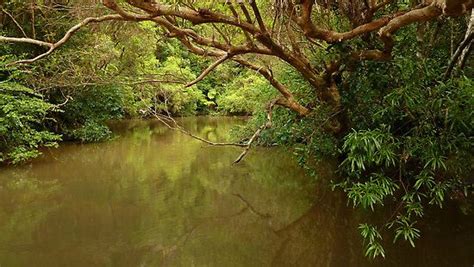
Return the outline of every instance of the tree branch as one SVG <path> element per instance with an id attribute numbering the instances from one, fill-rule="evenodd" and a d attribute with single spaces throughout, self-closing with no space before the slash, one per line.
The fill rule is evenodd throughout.
<path id="1" fill-rule="evenodd" d="M 159 114 L 154 110 L 150 109 L 150 110 L 155 118 L 157 119 L 167 127 L 172 130 L 176 130 L 197 140 L 212 146 L 228 146 L 245 147 L 248 145 L 246 144 L 241 143 L 221 142 L 213 142 L 193 134 L 185 129 L 177 123 L 175 119 L 174 119 L 170 116 Z"/>
<path id="2" fill-rule="evenodd" d="M 279 99 L 278 104 L 286 107 L 296 112 L 301 116 L 305 116 L 310 113 L 309 109 L 299 104 L 295 99 L 293 95 L 287 87 L 286 87 L 274 78 L 270 70 L 266 68 L 255 65 L 241 58 L 235 58 L 234 60 L 243 66 L 255 71 L 260 74 L 270 82 L 270 84 L 280 92 L 284 99 L 285 100 Z"/>
<path id="3" fill-rule="evenodd" d="M 203 79 L 213 70 L 219 65 L 227 60 L 232 57 L 232 54 L 226 53 L 225 55 L 221 57 L 212 64 L 207 68 L 194 80 L 186 85 L 186 87 L 189 87 L 197 83 Z"/>
<path id="4" fill-rule="evenodd" d="M 233 163 L 236 164 L 238 163 L 246 156 L 250 149 L 253 143 L 259 138 L 261 134 L 264 130 L 272 127 L 272 114 L 274 106 L 275 106 L 280 99 L 279 98 L 273 100 L 269 102 L 266 109 L 267 109 L 267 121 L 258 128 L 249 140 L 246 145 L 245 148 L 239 156 L 235 159 Z"/>
<path id="5" fill-rule="evenodd" d="M 261 31 L 264 33 L 268 32 L 267 31 L 265 24 L 266 23 L 264 23 L 257 5 L 255 0 L 250 0 L 249 2 L 252 9 L 255 15 L 256 19 Z"/>
<path id="6" fill-rule="evenodd" d="M 444 79 L 448 79 L 450 77 L 455 65 L 458 61 L 458 60 L 465 48 L 466 48 L 470 45 L 471 45 L 474 38 L 474 31 L 471 31 L 463 40 L 459 45 L 455 52 L 451 58 L 447 69 L 445 73 L 444 74 Z"/>
<path id="7" fill-rule="evenodd" d="M 5 14 L 11 18 L 14 23 L 19 29 L 22 33 L 25 38 L 29 38 L 28 37 L 24 30 L 18 22 L 13 16 L 13 15 L 9 13 L 9 12 L 2 8 L 1 7 L 1 11 L 5 13 Z"/>
<path id="8" fill-rule="evenodd" d="M 0 42 L 19 43 L 27 43 L 45 47 L 46 47 L 50 49 L 55 45 L 52 43 L 46 42 L 34 39 L 28 38 L 20 38 L 10 37 L 0 36 Z"/>
<path id="9" fill-rule="evenodd" d="M 245 17 L 247 22 L 251 24 L 253 24 L 250 14 L 245 6 L 244 1 L 240 0 L 239 2 L 238 0 L 238 3 Z"/>
<path id="10" fill-rule="evenodd" d="M 86 25 L 90 23 L 97 23 L 105 21 L 116 20 L 123 20 L 123 16 L 116 14 L 112 15 L 106 15 L 99 17 L 90 17 L 85 19 L 79 23 L 69 29 L 66 33 L 60 40 L 55 43 L 49 43 L 33 39 L 27 38 L 18 38 L 6 37 L 0 36 L 0 41 L 8 42 L 25 43 L 35 44 L 36 45 L 49 47 L 48 51 L 35 57 L 36 58 L 14 61 L 16 62 L 9 63 L 9 65 L 16 64 L 29 64 L 39 60 L 46 57 L 52 53 L 58 48 L 65 44 L 76 32 Z"/>
<path id="11" fill-rule="evenodd" d="M 231 12 L 235 18 L 239 21 L 240 21 L 240 17 L 238 13 L 233 5 L 232 0 L 226 0 L 226 3 L 231 11 Z M 247 31 L 241 29 L 249 44 L 251 44 L 253 43 L 252 39 Z M 252 20 L 248 19 L 248 22 L 251 23 L 251 21 Z"/>
<path id="12" fill-rule="evenodd" d="M 459 68 L 463 69 L 468 57 L 470 52 L 472 48 L 472 43 L 474 42 L 472 42 L 466 46 L 463 51 L 458 61 L 458 64 Z M 474 32 L 474 7 L 471 11 L 471 15 L 470 19 L 468 23 L 468 27 L 466 31 L 465 38 L 471 33 Z"/>

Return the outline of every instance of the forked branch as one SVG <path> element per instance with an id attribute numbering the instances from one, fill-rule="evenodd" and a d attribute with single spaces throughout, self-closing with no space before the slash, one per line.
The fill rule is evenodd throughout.
<path id="1" fill-rule="evenodd" d="M 212 71 L 219 65 L 226 61 L 227 60 L 233 56 L 229 53 L 226 53 L 225 55 L 221 57 L 208 67 L 194 80 L 187 84 L 186 83 L 186 87 L 190 87 L 190 86 L 194 85 L 199 82 L 203 79 Z"/>
<path id="2" fill-rule="evenodd" d="M 155 110 L 151 109 L 149 109 L 152 114 L 154 117 L 168 128 L 174 130 L 176 130 L 197 140 L 212 146 L 228 146 L 245 147 L 248 145 L 243 143 L 223 142 L 214 142 L 204 138 L 198 136 L 188 131 L 181 126 L 175 119 L 168 115 L 158 114 Z"/>
<path id="3" fill-rule="evenodd" d="M 272 121 L 273 109 L 274 107 L 281 99 L 278 98 L 273 100 L 268 103 L 266 109 L 267 119 L 255 132 L 248 141 L 246 145 L 244 150 L 242 152 L 236 159 L 233 164 L 239 163 L 247 154 L 251 148 L 253 143 L 259 138 L 263 131 L 272 127 Z"/>
<path id="4" fill-rule="evenodd" d="M 49 48 L 46 52 L 39 55 L 33 58 L 29 59 L 20 60 L 10 63 L 10 65 L 15 64 L 28 64 L 33 63 L 51 54 L 58 48 L 65 44 L 76 32 L 86 25 L 90 23 L 97 23 L 105 21 L 116 20 L 123 20 L 123 16 L 116 14 L 111 15 L 106 15 L 98 17 L 90 17 L 85 19 L 79 23 L 69 29 L 63 37 L 59 41 L 52 43 L 42 41 L 28 38 L 16 38 L 0 36 L 0 42 L 26 43 L 35 44 L 35 45 L 44 46 Z"/>

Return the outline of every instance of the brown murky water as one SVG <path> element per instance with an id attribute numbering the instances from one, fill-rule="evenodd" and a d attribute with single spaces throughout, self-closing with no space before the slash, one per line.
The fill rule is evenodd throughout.
<path id="1" fill-rule="evenodd" d="M 207 146 L 179 133 L 167 129 L 152 121 L 128 121 L 114 125 L 119 138 L 111 142 L 96 144 L 63 144 L 60 148 L 45 152 L 44 157 L 24 166 L 3 168 L 0 172 L 0 266 L 238 266 L 474 266 L 474 217 L 462 214 L 453 204 L 440 211 L 429 212 L 421 225 L 423 236 L 414 249 L 402 243 L 394 246 L 387 242 L 387 259 L 371 261 L 364 258 L 357 225 L 370 214 L 357 213 L 347 206 L 343 195 L 331 191 L 327 186 L 306 176 L 284 149 L 254 149 L 240 165 L 230 165 L 240 151 L 236 148 Z M 183 121 L 184 126 L 200 136 L 216 140 L 225 140 L 229 129 L 240 120 L 226 118 L 190 118 Z M 321 180 L 331 179 L 331 167 L 320 166 Z"/>

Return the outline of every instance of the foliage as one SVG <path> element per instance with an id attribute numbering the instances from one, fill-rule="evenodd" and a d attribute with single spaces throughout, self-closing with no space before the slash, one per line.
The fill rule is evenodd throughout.
<path id="1" fill-rule="evenodd" d="M 374 18 L 398 18 L 410 13 L 403 10 L 412 8 L 409 2 L 383 4 L 378 12 L 372 13 L 356 1 L 351 6 L 326 4 L 308 11 L 318 13 L 313 19 L 316 26 L 299 31 L 291 30 L 295 25 L 281 14 L 285 1 L 276 1 L 282 5 L 279 10 L 271 1 L 258 3 L 263 12 L 257 28 L 242 33 L 248 26 L 233 27 L 241 21 L 221 19 L 232 13 L 229 8 L 214 1 L 163 1 L 172 4 L 178 14 L 183 4 L 199 10 L 191 20 L 171 14 L 166 19 L 174 30 L 166 34 L 151 22 L 141 22 L 133 25 L 115 21 L 83 29 L 60 50 L 51 55 L 48 61 L 38 62 L 20 76 L 16 73 L 2 73 L 1 110 L 2 122 L 0 132 L 4 140 L 0 160 L 17 162 L 36 156 L 40 145 L 54 145 L 58 137 L 52 130 L 69 138 L 85 142 L 107 140 L 112 132 L 105 126 L 108 120 L 134 116 L 148 116 L 150 111 L 178 116 L 218 111 L 227 114 L 253 114 L 253 118 L 238 134 L 248 137 L 267 120 L 264 104 L 278 95 L 257 72 L 268 69 L 269 81 L 275 78 L 289 91 L 279 96 L 295 106 L 311 109 L 311 113 L 290 111 L 277 106 L 273 112 L 272 128 L 262 133 L 258 141 L 261 145 L 280 145 L 293 148 L 299 163 L 316 177 L 315 161 L 326 157 L 339 158 L 338 180 L 333 187 L 343 190 L 354 207 L 375 212 L 380 206 L 396 207 L 388 222 L 380 225 L 361 224 L 359 228 L 366 245 L 366 256 L 386 256 L 381 241 L 383 236 L 393 236 L 394 241 L 403 240 L 414 246 L 421 233 L 417 225 L 429 205 L 441 206 L 451 195 L 468 192 L 468 178 L 473 172 L 473 106 L 474 82 L 468 76 L 472 69 L 448 79 L 442 78 L 455 40 L 462 39 L 465 22 L 461 19 L 440 19 L 437 23 L 421 24 L 432 17 L 411 17 L 407 25 L 377 28 L 378 36 L 372 31 L 346 41 L 331 40 L 319 29 L 332 29 L 343 32 Z M 69 1 L 65 9 L 52 6 L 42 7 L 39 17 L 31 24 L 32 11 L 21 11 L 21 1 L 6 1 L 5 7 L 26 26 L 24 30 L 42 40 L 56 40 L 85 13 L 100 14 L 101 8 L 93 1 L 86 1 L 89 7 L 85 9 L 80 1 Z M 221 65 L 200 83 L 187 88 L 183 85 L 196 78 L 212 61 L 199 59 L 181 46 L 177 40 L 161 40 L 164 34 L 177 37 L 206 56 L 210 51 L 222 55 L 245 48 L 266 48 L 252 53 L 257 59 L 245 53 L 233 55 L 258 65 L 248 72 L 231 64 Z M 19 58 L 37 55 L 42 49 L 28 44 L 0 46 L 0 52 Z M 1 30 L 10 36 L 20 36 L 21 30 L 10 20 Z M 354 57 L 359 50 L 379 61 L 364 61 L 362 56 Z M 54 120 L 49 120 L 50 111 L 60 105 L 64 112 L 54 114 Z M 268 54 L 278 57 L 289 64 L 284 65 L 271 59 Z M 315 31 L 316 37 L 306 38 L 307 31 Z M 332 132 L 334 122 L 344 126 Z M 212 17 L 219 25 L 203 22 Z M 262 24 L 272 22 L 271 27 L 263 30 Z M 384 62 L 387 51 L 393 58 Z M 395 37 L 393 51 L 390 44 Z"/>
<path id="2" fill-rule="evenodd" d="M 266 80 L 262 78 L 262 77 L 252 73 L 247 73 L 237 77 L 227 85 L 224 92 L 217 96 L 218 109 L 223 112 L 229 114 L 252 114 L 254 111 L 261 110 L 264 103 L 268 101 L 273 93 L 273 91 Z"/>
<path id="3" fill-rule="evenodd" d="M 108 120 L 123 118 L 126 112 L 124 108 L 129 97 L 129 93 L 126 87 L 93 87 L 87 90 L 82 90 L 71 94 L 71 100 L 64 107 L 64 112 L 58 116 L 59 126 L 65 134 L 67 139 L 76 139 L 85 142 L 94 142 L 108 140 L 111 136 L 111 132 L 105 124 Z"/>
<path id="4" fill-rule="evenodd" d="M 40 146 L 48 146 L 46 147 L 56 146 L 58 141 L 60 140 L 60 136 L 47 130 L 44 125 L 49 118 L 49 113 L 55 109 L 54 106 L 44 101 L 39 94 L 34 93 L 34 91 L 15 82 L 9 81 L 1 81 L 0 85 L 0 163 L 4 162 L 19 163 L 35 157 L 42 153 L 38 150 Z"/>
<path id="5" fill-rule="evenodd" d="M 87 120 L 80 128 L 72 130 L 69 134 L 75 139 L 81 140 L 83 142 L 97 142 L 106 140 L 111 137 L 112 133 L 108 127 L 102 124 L 92 120 Z"/>
<path id="6" fill-rule="evenodd" d="M 402 87 L 396 88 L 384 97 L 378 109 L 373 110 L 371 130 L 355 130 L 345 137 L 342 151 L 346 156 L 340 168 L 347 176 L 343 183 L 339 183 L 355 206 L 374 209 L 374 205 L 384 205 L 388 196 L 399 202 L 401 207 L 396 218 L 382 226 L 395 231 L 394 242 L 402 238 L 415 247 L 415 241 L 420 235 L 420 230 L 416 228 L 416 218 L 422 217 L 426 205 L 436 205 L 441 207 L 450 192 L 465 192 L 465 180 L 472 171 L 472 129 L 473 125 L 472 114 L 472 98 L 474 83 L 469 79 L 461 77 L 444 83 L 426 86 L 418 84 L 420 80 L 407 80 Z"/>
<path id="7" fill-rule="evenodd" d="M 378 256 L 386 257 L 385 256 L 385 252 L 380 242 L 382 240 L 382 236 L 381 235 L 375 226 L 370 225 L 366 224 L 360 224 L 359 227 L 360 232 L 366 243 L 366 251 L 365 255 L 374 258 Z"/>
<path id="8" fill-rule="evenodd" d="M 217 91 L 209 92 L 217 79 L 210 83 L 205 92 L 197 86 L 184 89 L 184 82 L 193 80 L 208 62 L 199 61 L 175 42 L 159 40 L 159 32 L 154 24 L 145 22 L 134 25 L 123 25 L 119 23 L 107 23 L 80 31 L 58 51 L 53 54 L 46 60 L 37 62 L 26 72 L 19 71 L 15 73 L 17 80 L 31 89 L 31 93 L 42 91 L 42 100 L 52 106 L 59 105 L 64 112 L 52 114 L 53 119 L 39 124 L 46 130 L 53 131 L 69 140 L 78 140 L 82 142 L 94 142 L 106 140 L 112 136 L 106 124 L 108 120 L 140 116 L 149 116 L 149 108 L 159 113 L 170 113 L 174 115 L 191 115 L 215 106 Z M 93 13 L 100 12 L 98 6 L 93 3 L 77 1 L 70 1 L 65 10 L 59 6 L 35 6 L 42 12 L 31 13 L 22 9 L 23 4 L 8 0 L 4 7 L 15 17 L 28 35 L 35 35 L 41 39 L 53 41 L 62 36 L 77 19 L 82 17 L 84 11 Z M 25 58 L 38 54 L 42 48 L 26 44 L 11 45 L 2 43 L 0 49 L 1 55 L 9 55 L 9 60 Z M 7 35 L 23 35 L 15 23 L 8 18 L 1 29 Z M 31 27 L 29 16 L 36 16 L 34 28 Z M 33 158 L 39 154 L 30 154 Z"/>
<path id="9" fill-rule="evenodd" d="M 360 231 L 365 241 L 367 256 L 373 257 L 386 255 L 382 243 L 382 236 L 391 236 L 394 242 L 402 240 L 414 246 L 421 233 L 417 225 L 430 205 L 441 207 L 452 195 L 468 197 L 470 183 L 468 180 L 473 171 L 474 161 L 472 155 L 474 122 L 473 117 L 473 107 L 474 83 L 472 79 L 462 75 L 448 80 L 442 80 L 445 65 L 449 60 L 449 38 L 444 36 L 429 44 L 417 43 L 413 38 L 416 27 L 409 27 L 399 34 L 403 41 L 395 47 L 397 56 L 390 62 L 365 62 L 347 65 L 348 71 L 342 74 L 344 81 L 337 85 L 343 88 L 342 100 L 345 115 L 351 129 L 338 136 L 328 135 L 324 130 L 324 125 L 334 114 L 317 102 L 310 103 L 316 96 L 305 90 L 297 76 L 292 76 L 287 72 L 279 72 L 288 83 L 298 85 L 290 88 L 314 108 L 308 117 L 300 118 L 288 111 L 279 109 L 274 112 L 273 128 L 262 135 L 261 142 L 265 144 L 278 144 L 292 147 L 299 162 L 312 175 L 317 176 L 314 161 L 329 157 L 337 157 L 341 162 L 338 172 L 341 179 L 334 182 L 334 188 L 343 189 L 353 207 L 376 212 L 380 206 L 394 207 L 393 215 L 388 222 L 377 225 L 361 224 Z M 265 121 L 263 112 L 255 116 L 248 132 Z M 427 31 L 425 36 L 431 36 L 433 32 Z"/>
<path id="10" fill-rule="evenodd" d="M 197 110 L 199 104 L 205 104 L 206 101 L 204 96 L 200 90 L 195 86 L 184 88 L 183 84 L 169 83 L 165 83 L 158 86 L 156 94 L 154 98 L 155 102 L 153 107 L 160 112 L 169 112 L 172 114 L 176 114 L 187 115 L 194 114 Z M 159 64 L 157 71 L 164 76 L 172 77 L 177 75 L 184 80 L 190 81 L 196 78 L 196 76 L 189 67 L 189 61 L 186 59 L 174 56 L 169 56 L 165 61 Z"/>
<path id="11" fill-rule="evenodd" d="M 332 156 L 336 156 L 338 151 L 335 145 L 338 141 L 334 136 L 324 131 L 323 126 L 327 124 L 331 115 L 330 111 L 325 106 L 318 103 L 314 103 L 314 91 L 308 83 L 296 72 L 290 68 L 280 65 L 275 66 L 279 71 L 275 73 L 303 103 L 314 106 L 313 111 L 307 117 L 299 117 L 294 112 L 281 108 L 277 106 L 273 112 L 272 121 L 272 127 L 263 132 L 258 141 L 260 145 L 270 146 L 277 145 L 291 147 L 299 163 L 304 167 L 312 174 L 318 173 L 311 165 L 316 160 Z M 260 105 L 247 125 L 235 132 L 235 135 L 242 137 L 251 135 L 255 130 L 265 122 L 267 118 L 263 105 Z M 267 100 L 273 97 L 272 93 L 267 93 Z"/>

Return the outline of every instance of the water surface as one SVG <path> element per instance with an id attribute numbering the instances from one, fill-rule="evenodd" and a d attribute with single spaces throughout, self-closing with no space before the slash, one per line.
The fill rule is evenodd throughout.
<path id="1" fill-rule="evenodd" d="M 372 215 L 353 211 L 342 194 L 330 190 L 324 181 L 333 178 L 331 164 L 321 165 L 318 171 L 321 177 L 319 183 L 307 176 L 296 164 L 287 150 L 274 148 L 253 149 L 241 164 L 231 165 L 241 149 L 230 147 L 210 147 L 177 132 L 168 129 L 153 121 L 128 121 L 115 124 L 114 128 L 119 138 L 110 142 L 95 144 L 63 144 L 57 149 L 45 151 L 44 156 L 26 165 L 18 167 L 5 167 L 0 170 L 0 266 L 239 266 L 472 266 L 474 262 L 474 217 L 461 214 L 454 202 L 441 211 L 429 211 L 424 221 L 420 223 L 424 235 L 414 250 L 403 242 L 395 247 L 387 240 L 387 259 L 371 261 L 364 258 L 357 225 Z M 182 120 L 183 125 L 194 133 L 212 140 L 225 140 L 231 127 L 243 121 L 230 118 L 190 118 Z"/>

